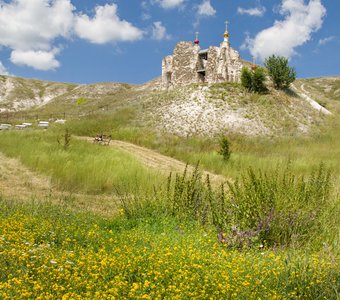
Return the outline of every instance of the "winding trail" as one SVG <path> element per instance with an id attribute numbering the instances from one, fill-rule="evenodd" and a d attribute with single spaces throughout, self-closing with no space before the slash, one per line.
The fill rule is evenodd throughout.
<path id="1" fill-rule="evenodd" d="M 11 201 L 28 202 L 33 201 L 37 203 L 43 203 L 47 202 L 63 206 L 78 211 L 87 211 L 97 213 L 108 217 L 117 212 L 118 203 L 118 199 L 111 195 L 102 194 L 98 195 L 94 195 L 82 193 L 66 191 L 61 190 L 56 187 L 48 176 L 32 171 L 27 167 L 21 163 L 18 159 L 10 158 L 0 152 L 0 197 Z"/>
<path id="2" fill-rule="evenodd" d="M 18 159 L 11 158 L 0 152 L 0 196 L 10 200 L 25 202 L 32 200 L 36 202 L 49 202 L 81 211 L 91 211 L 106 216 L 110 216 L 114 213 L 117 213 L 117 209 L 119 200 L 116 196 L 105 194 L 93 195 L 84 193 L 65 191 L 59 189 L 52 181 L 50 177 L 31 170 L 20 162 Z M 131 154 L 148 167 L 163 172 L 166 176 L 171 172 L 182 174 L 187 164 L 173 158 L 160 154 L 155 151 L 123 141 L 113 140 L 108 147 L 124 150 Z M 212 185 L 216 186 L 230 179 L 223 176 L 204 171 L 202 171 L 203 176 L 209 175 Z M 93 138 L 89 137 L 76 137 L 79 139 L 92 143 Z M 194 170 L 194 166 L 188 166 L 187 169 L 190 174 Z"/>
<path id="3" fill-rule="evenodd" d="M 179 173 L 182 174 L 186 166 L 184 162 L 178 160 L 161 154 L 153 150 L 130 143 L 118 140 L 112 140 L 109 146 L 115 148 L 123 150 L 128 152 L 133 155 L 146 166 L 160 171 L 167 175 L 171 172 Z M 225 182 L 230 179 L 223 176 L 212 173 L 211 172 L 203 171 L 202 174 L 205 178 L 209 174 L 210 179 L 213 184 L 219 185 Z M 85 140 L 89 142 L 93 142 L 93 137 L 77 137 L 80 139 Z M 193 166 L 188 165 L 188 171 L 191 172 L 195 169 Z"/>
<path id="4" fill-rule="evenodd" d="M 316 101 L 306 94 L 309 93 L 305 90 L 304 85 L 302 83 L 299 90 L 294 84 L 291 84 L 291 86 L 298 94 L 298 95 L 311 104 L 312 107 L 322 113 L 327 115 L 331 115 L 332 113 L 328 110 L 322 106 Z"/>

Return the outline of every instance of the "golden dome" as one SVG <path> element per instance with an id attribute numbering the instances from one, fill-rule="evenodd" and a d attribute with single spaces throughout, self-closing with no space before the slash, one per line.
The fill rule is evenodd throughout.
<path id="1" fill-rule="evenodd" d="M 229 38 L 228 25 L 229 22 L 228 21 L 224 22 L 226 23 L 226 27 L 225 32 L 223 36 L 225 37 L 223 38 Z"/>

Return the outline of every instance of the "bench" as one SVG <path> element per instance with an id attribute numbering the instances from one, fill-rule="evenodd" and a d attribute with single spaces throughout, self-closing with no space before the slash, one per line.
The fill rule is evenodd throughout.
<path id="1" fill-rule="evenodd" d="M 47 121 L 40 121 L 39 120 L 38 127 L 44 128 L 48 128 L 49 124 L 49 122 Z"/>
<path id="2" fill-rule="evenodd" d="M 95 143 L 106 145 L 109 145 L 110 141 L 111 141 L 112 137 L 111 135 L 97 134 L 93 141 Z"/>
<path id="3" fill-rule="evenodd" d="M 0 124 L 0 130 L 8 130 L 13 126 L 11 124 Z"/>
<path id="4" fill-rule="evenodd" d="M 22 124 L 18 124 L 20 125 L 15 125 L 15 128 L 18 129 L 22 130 L 28 127 L 29 126 Z"/>

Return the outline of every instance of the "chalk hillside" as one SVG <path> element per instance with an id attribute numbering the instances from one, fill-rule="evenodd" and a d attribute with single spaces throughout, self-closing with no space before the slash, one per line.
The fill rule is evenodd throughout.
<path id="1" fill-rule="evenodd" d="M 296 80 L 293 88 L 285 92 L 272 89 L 265 95 L 251 94 L 244 91 L 238 83 L 194 84 L 165 91 L 160 89 L 160 78 L 156 79 L 147 83 L 138 85 L 121 83 L 74 84 L 44 81 L 5 76 L 0 76 L 0 121 L 21 118 L 34 119 L 66 117 L 66 119 L 84 117 L 90 114 L 113 114 L 126 109 L 132 112 L 134 123 L 158 131 L 183 136 L 200 135 L 209 136 L 218 135 L 222 133 L 239 133 L 252 136 L 257 135 L 271 136 L 276 135 L 284 135 L 307 134 L 316 129 L 328 117 L 321 111 L 313 107 L 302 95 L 307 95 L 332 114 L 337 115 L 340 110 L 340 77 L 328 77 Z"/>

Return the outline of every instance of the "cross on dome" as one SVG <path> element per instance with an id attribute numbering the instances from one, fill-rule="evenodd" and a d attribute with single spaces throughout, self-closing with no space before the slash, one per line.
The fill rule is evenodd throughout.
<path id="1" fill-rule="evenodd" d="M 228 24 L 229 24 L 228 20 L 224 23 L 226 24 L 226 28 L 225 32 L 223 36 L 224 36 L 224 41 L 228 41 L 229 35 L 228 28 Z"/>

